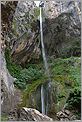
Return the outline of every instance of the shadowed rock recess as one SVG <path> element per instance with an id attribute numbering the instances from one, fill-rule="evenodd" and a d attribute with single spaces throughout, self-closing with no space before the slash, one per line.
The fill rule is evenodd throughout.
<path id="1" fill-rule="evenodd" d="M 80 79 L 81 73 L 81 15 L 81 0 L 75 1 L 45 1 L 44 6 L 41 10 L 42 12 L 42 27 L 43 35 L 44 51 L 44 55 L 42 50 L 41 35 L 40 7 L 38 7 L 35 1 L 28 1 L 2 1 L 1 4 L 1 120 L 4 121 L 40 121 L 67 120 L 65 121 L 80 120 L 81 118 L 81 77 Z M 42 114 L 42 105 L 44 108 L 45 114 Z M 46 59 L 47 64 L 47 68 L 45 68 L 45 63 L 44 59 Z"/>

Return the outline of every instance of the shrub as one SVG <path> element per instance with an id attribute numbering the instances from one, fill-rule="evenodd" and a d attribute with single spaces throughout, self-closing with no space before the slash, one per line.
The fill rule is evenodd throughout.
<path id="1" fill-rule="evenodd" d="M 37 68 L 35 68 L 29 67 L 28 69 L 24 68 L 25 69 L 21 70 L 18 78 L 15 82 L 15 86 L 16 84 L 19 88 L 23 89 L 26 88 L 26 85 L 33 82 L 33 81 L 38 79 L 42 77 L 42 71 Z"/>
<path id="2" fill-rule="evenodd" d="M 17 65 L 13 63 L 11 59 L 10 51 L 11 50 L 7 49 L 5 51 L 5 57 L 7 65 L 7 68 L 12 76 L 16 78 L 16 80 L 14 82 L 15 86 L 16 86 L 21 89 L 25 89 L 27 84 L 31 83 L 36 80 L 41 78 L 43 76 L 43 72 L 41 66 L 40 66 L 36 64 L 29 64 L 25 66 L 27 67 L 23 69 L 20 65 Z"/>
<path id="3" fill-rule="evenodd" d="M 21 70 L 22 70 L 22 67 L 13 63 L 11 59 L 10 51 L 11 50 L 7 49 L 5 51 L 5 57 L 7 65 L 6 65 L 8 70 L 9 70 L 10 73 L 13 77 L 18 78 L 19 75 Z"/>
<path id="4" fill-rule="evenodd" d="M 69 98 L 68 96 L 67 103 L 69 105 L 66 105 L 70 108 L 77 109 L 80 113 L 81 111 L 81 88 L 79 87 L 75 87 L 70 93 Z"/>

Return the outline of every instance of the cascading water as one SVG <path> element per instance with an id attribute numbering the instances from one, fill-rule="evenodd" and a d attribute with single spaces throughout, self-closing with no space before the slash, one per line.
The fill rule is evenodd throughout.
<path id="1" fill-rule="evenodd" d="M 51 81 L 50 78 L 49 70 L 47 61 L 46 57 L 44 44 L 43 41 L 43 35 L 42 22 L 42 9 L 44 8 L 42 8 L 44 4 L 42 1 L 39 6 L 40 8 L 40 27 L 41 39 L 42 53 L 44 63 L 46 76 L 48 77 L 48 81 Z M 46 98 L 47 102 L 45 106 L 45 100 L 44 96 L 45 98 L 44 93 L 44 88 L 42 84 L 41 87 L 41 102 L 42 112 L 43 114 L 47 114 L 48 102 L 48 94 L 47 96 L 47 100 Z M 48 84 L 49 84 L 49 83 L 48 82 Z"/>
<path id="2" fill-rule="evenodd" d="M 43 59 L 46 72 L 46 74 L 48 77 L 48 79 L 50 79 L 49 68 L 48 70 L 48 65 L 46 57 L 44 44 L 43 41 L 43 35 L 42 22 L 42 8 L 40 6 L 40 27 L 41 39 L 42 51 Z"/>
<path id="3" fill-rule="evenodd" d="M 42 109 L 42 113 L 45 114 L 45 110 L 44 97 L 44 89 L 42 84 L 41 87 L 41 99 Z"/>

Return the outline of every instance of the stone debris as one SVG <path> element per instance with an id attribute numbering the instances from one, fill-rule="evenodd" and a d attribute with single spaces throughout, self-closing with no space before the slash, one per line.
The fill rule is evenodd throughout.
<path id="1" fill-rule="evenodd" d="M 70 120 L 72 120 L 70 121 L 75 120 L 76 120 L 76 116 L 71 112 L 69 110 L 65 110 L 65 109 L 57 113 L 57 116 L 58 120 L 67 120 L 65 121 Z"/>

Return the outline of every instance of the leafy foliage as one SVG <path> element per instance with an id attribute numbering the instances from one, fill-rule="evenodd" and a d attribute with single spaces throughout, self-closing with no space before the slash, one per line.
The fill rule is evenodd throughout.
<path id="1" fill-rule="evenodd" d="M 21 70 L 18 78 L 15 82 L 16 85 L 20 88 L 21 88 L 25 89 L 27 84 L 31 84 L 33 81 L 38 79 L 42 77 L 42 73 L 41 70 L 40 70 L 37 68 L 29 67 L 28 69 L 24 68 L 25 69 Z"/>
<path id="2" fill-rule="evenodd" d="M 80 58 L 76 57 L 72 57 L 70 58 L 63 59 L 59 58 L 54 60 L 55 59 L 50 59 L 49 62 L 50 67 L 50 71 L 52 79 L 54 78 L 55 81 L 61 82 L 65 84 L 66 85 L 72 85 L 72 87 L 79 86 L 81 78 L 80 80 Z M 19 87 L 20 88 L 24 88 L 22 89 L 26 88 L 26 84 L 31 83 L 36 80 L 38 79 L 42 79 L 40 78 L 45 77 L 44 73 L 44 69 L 42 68 L 43 66 L 41 63 L 37 64 L 28 64 L 27 63 L 26 68 L 23 69 L 22 67 L 13 63 L 10 55 L 10 50 L 8 49 L 6 49 L 5 54 L 6 61 L 7 63 L 7 67 L 12 76 L 16 78 L 17 80 L 15 81 L 15 85 Z"/>
<path id="3" fill-rule="evenodd" d="M 7 67 L 11 75 L 17 79 L 14 81 L 15 86 L 16 86 L 21 89 L 25 89 L 27 84 L 29 84 L 30 82 L 30 84 L 34 81 L 42 77 L 43 73 L 44 72 L 40 70 L 42 69 L 37 66 L 38 65 L 33 64 L 35 65 L 31 64 L 27 66 L 27 67 L 23 69 L 21 66 L 14 64 L 11 60 L 10 52 L 9 49 L 6 49 L 5 54 L 6 61 L 7 63 Z"/>
<path id="4" fill-rule="evenodd" d="M 36 91 L 37 87 L 44 83 L 46 81 L 46 77 L 44 80 L 43 76 L 41 79 L 35 80 L 32 84 L 28 84 L 26 87 L 26 88 L 23 93 L 23 95 L 22 104 L 19 106 L 27 106 L 27 108 L 29 103 L 28 102 L 29 98 L 32 93 L 32 92 Z M 27 99 L 28 99 L 28 100 L 27 101 Z"/>
<path id="5" fill-rule="evenodd" d="M 68 105 L 68 107 L 76 109 L 80 112 L 81 112 L 81 88 L 79 87 L 75 87 L 70 93 L 70 94 L 67 101 Z"/>
<path id="6" fill-rule="evenodd" d="M 10 51 L 11 50 L 7 49 L 5 51 L 5 57 L 7 65 L 7 68 L 13 77 L 18 78 L 19 75 L 21 70 L 22 70 L 22 67 L 13 63 L 11 60 L 12 60 L 10 55 Z"/>
<path id="7" fill-rule="evenodd" d="M 80 78 L 80 58 L 76 57 L 69 57 L 71 58 L 60 59 L 62 58 L 54 59 L 49 59 L 49 68 L 51 75 L 51 80 L 54 82 L 58 84 L 58 86 L 60 89 L 57 94 L 57 110 L 59 110 L 60 109 L 62 105 L 66 103 L 68 108 L 73 108 L 79 111 L 78 113 L 80 113 L 81 103 L 81 98 L 80 83 L 81 79 Z M 37 87 L 38 87 L 47 80 L 47 79 L 44 73 L 44 68 L 42 68 L 43 66 L 42 62 L 39 62 L 39 64 L 31 64 L 30 62 L 28 65 L 27 63 L 25 68 L 23 68 L 20 66 L 13 63 L 10 54 L 10 50 L 8 49 L 6 49 L 5 54 L 6 61 L 7 63 L 7 67 L 12 76 L 16 78 L 16 80 L 14 82 L 15 86 L 19 88 L 24 90 L 23 95 L 22 102 L 20 106 L 25 106 L 29 107 L 29 97 L 32 93 L 32 92 L 36 91 Z M 62 92 L 59 92 L 61 91 L 62 89 Z M 79 114 L 78 117 L 80 116 Z"/>
<path id="8" fill-rule="evenodd" d="M 70 86 L 70 88 L 72 88 L 76 86 L 79 86 L 80 84 L 81 79 L 80 76 L 80 58 L 76 57 L 71 57 L 69 58 L 63 59 L 59 58 L 54 60 L 55 59 L 52 59 L 48 62 L 50 62 L 50 67 L 51 77 L 56 81 L 61 83 L 67 87 Z"/>
<path id="9" fill-rule="evenodd" d="M 49 60 L 49 64 L 51 76 L 52 81 L 56 83 L 61 84 L 61 86 L 63 89 L 61 93 L 59 93 L 57 100 L 60 103 L 64 102 L 66 98 L 67 99 L 68 98 L 67 102 L 69 107 L 77 108 L 77 104 L 79 106 L 78 108 L 80 111 L 80 104 L 81 100 L 80 95 L 81 97 L 80 84 L 80 80 L 81 82 L 80 75 L 80 58 L 76 57 L 69 57 L 71 58 L 61 59 L 62 58 L 55 59 L 51 59 Z M 29 98 L 29 95 L 40 85 L 47 80 L 45 80 L 46 78 L 44 72 L 44 68 L 42 68 L 43 66 L 41 62 L 38 64 L 27 64 L 25 68 L 23 68 L 20 66 L 13 63 L 11 58 L 9 49 L 6 49 L 5 54 L 6 61 L 7 63 L 7 67 L 12 76 L 16 78 L 16 80 L 14 82 L 15 86 L 21 89 L 25 90 L 23 97 L 23 105 L 26 105 L 27 98 Z M 69 97 L 65 97 L 67 96 L 66 93 L 69 92 L 68 94 L 70 93 Z"/>

